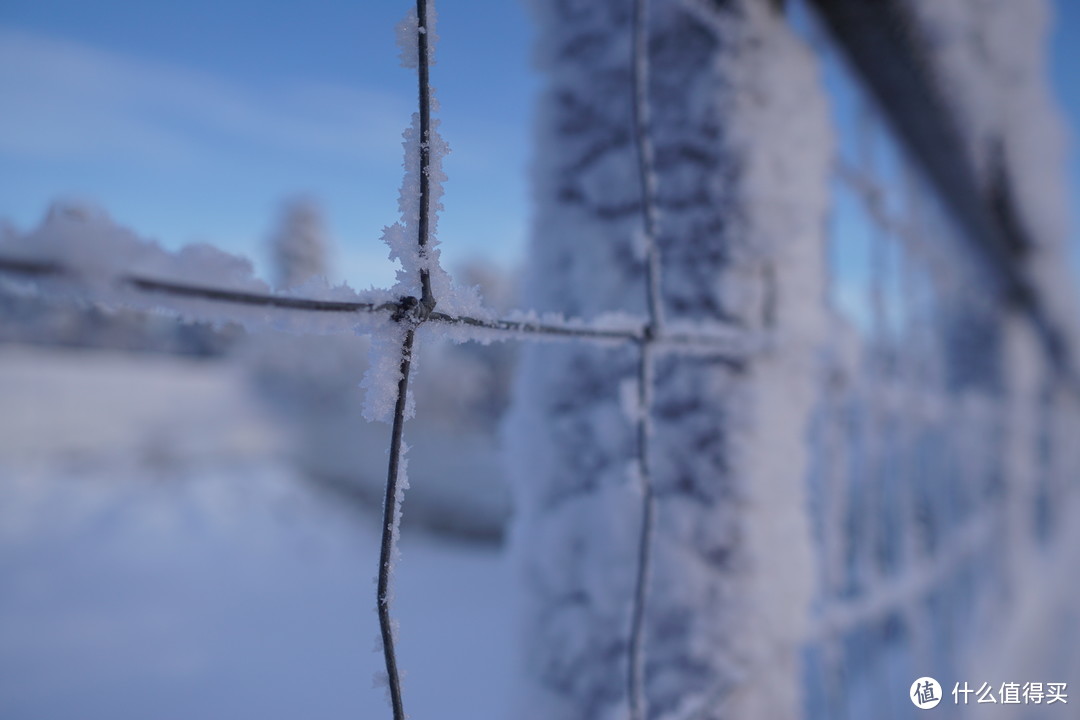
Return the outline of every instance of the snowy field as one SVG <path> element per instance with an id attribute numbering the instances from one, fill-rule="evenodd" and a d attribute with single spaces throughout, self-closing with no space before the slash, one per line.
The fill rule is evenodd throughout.
<path id="1" fill-rule="evenodd" d="M 373 593 L 378 551 L 377 520 L 299 478 L 288 461 L 288 440 L 255 400 L 235 364 L 158 357 L 0 347 L 0 718 L 54 719 L 377 718 L 390 714 L 384 690 L 373 682 L 382 668 Z M 406 708 L 412 718 L 507 718 L 515 658 L 508 567 L 498 546 L 466 543 L 428 534 L 419 527 L 404 530 L 394 610 L 400 625 L 399 657 L 404 673 Z"/>

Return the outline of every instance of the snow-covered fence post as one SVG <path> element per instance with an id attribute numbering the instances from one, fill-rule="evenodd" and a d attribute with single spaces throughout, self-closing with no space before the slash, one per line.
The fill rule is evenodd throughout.
<path id="1" fill-rule="evenodd" d="M 635 2 L 597 0 L 579 4 L 534 3 L 540 31 L 540 56 L 550 81 L 541 103 L 536 181 L 538 209 L 525 286 L 526 306 L 588 317 L 621 310 L 645 314 L 653 327 L 651 388 L 635 387 L 642 375 L 633 349 L 560 345 L 527 347 L 508 435 L 517 497 L 513 542 L 526 587 L 523 611 L 526 694 L 519 709 L 522 717 L 596 718 L 657 717 L 795 717 L 799 701 L 798 649 L 810 595 L 812 554 L 804 499 L 806 426 L 817 382 L 816 354 L 824 318 L 824 233 L 832 145 L 814 61 L 770 3 L 742 0 L 725 3 L 655 0 L 649 14 L 648 51 L 648 136 L 655 148 L 654 173 L 641 173 L 635 118 L 642 108 L 635 86 Z M 755 338 L 762 349 L 745 362 L 682 350 L 664 341 L 675 333 L 734 328 Z M 639 649 L 635 649 L 642 511 L 654 502 L 651 567 Z M 639 179 L 655 176 L 658 309 L 649 314 L 649 192 Z M 649 415 L 648 486 L 638 476 L 637 449 L 643 413 Z M 633 697 L 635 661 L 643 657 L 643 702 Z"/>

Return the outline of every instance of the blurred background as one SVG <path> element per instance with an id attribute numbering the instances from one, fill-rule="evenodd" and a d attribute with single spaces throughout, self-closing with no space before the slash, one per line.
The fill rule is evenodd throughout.
<path id="1" fill-rule="evenodd" d="M 250 334 L 230 323 L 189 323 L 164 314 L 47 299 L 0 277 L 0 718 L 376 717 L 386 712 L 384 693 L 371 685 L 382 664 L 374 603 L 379 514 L 389 428 L 360 417 L 367 338 Z M 415 76 L 399 66 L 393 30 L 407 2 L 317 0 L 304 4 L 243 0 L 140 4 L 129 0 L 0 0 L 0 246 L 80 223 L 132 231 L 168 250 L 203 242 L 252 260 L 255 275 L 284 290 L 319 276 L 360 289 L 391 286 L 395 271 L 378 236 L 396 218 L 402 167 L 401 136 L 415 104 Z M 463 344 L 424 343 L 416 377 L 417 417 L 408 427 L 410 481 L 396 603 L 406 690 L 415 717 L 507 717 L 514 668 L 513 580 L 501 549 L 511 507 L 500 461 L 499 422 L 509 403 L 517 351 L 513 344 Z M 501 312 L 515 307 L 530 218 L 529 183 L 533 102 L 541 83 L 530 58 L 532 32 L 524 3 L 489 0 L 440 1 L 438 63 L 433 70 L 443 134 L 452 148 L 439 233 L 445 266 Z M 1080 125 L 1080 4 L 1057 0 L 1050 78 L 1072 128 Z M 858 327 L 867 320 L 855 270 L 834 258 L 843 294 L 832 301 Z M 846 258 L 859 257 L 866 228 L 853 209 L 839 211 Z M 1071 208 L 1080 208 L 1080 155 L 1069 157 Z M 1071 245 L 1074 272 L 1080 267 L 1076 228 Z"/>
<path id="2" fill-rule="evenodd" d="M 361 418 L 368 338 L 248 334 L 239 325 L 185 323 L 166 315 L 81 304 L 25 292 L 8 277 L 0 285 L 0 718 L 379 717 L 389 708 L 374 678 L 383 670 L 374 600 L 379 521 L 390 426 Z M 105 236 L 127 229 L 167 250 L 202 242 L 253 260 L 255 273 L 276 288 L 294 287 L 318 274 L 360 289 L 393 284 L 394 267 L 378 237 L 398 216 L 403 132 L 415 107 L 415 73 L 400 67 L 394 29 L 409 2 L 313 2 L 84 3 L 0 1 L 0 232 L 7 241 L 96 226 Z M 410 480 L 396 606 L 409 711 L 422 718 L 453 706 L 465 717 L 504 717 L 513 635 L 507 603 L 511 585 L 499 550 L 510 506 L 498 459 L 497 424 L 507 402 L 516 349 L 510 344 L 458 345 L 425 343 L 416 378 L 417 418 L 408 429 Z M 513 307 L 528 218 L 527 168 L 535 77 L 529 60 L 530 28 L 522 4 L 486 1 L 440 4 L 438 65 L 433 70 L 443 132 L 452 146 L 440 233 L 444 263 L 501 311 Z"/>

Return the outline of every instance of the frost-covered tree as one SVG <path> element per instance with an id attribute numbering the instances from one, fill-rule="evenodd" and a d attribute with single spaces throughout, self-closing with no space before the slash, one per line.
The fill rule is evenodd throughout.
<path id="1" fill-rule="evenodd" d="M 273 259 L 276 286 L 282 289 L 295 288 L 314 277 L 326 275 L 328 246 L 321 210 L 316 202 L 308 198 L 299 197 L 283 203 L 278 226 L 270 238 L 270 246 Z"/>
<path id="2" fill-rule="evenodd" d="M 722 2 L 655 0 L 649 19 L 651 137 L 655 150 L 661 307 L 667 328 L 694 333 L 731 330 L 760 351 L 771 337 L 783 337 L 784 352 L 754 351 L 743 361 L 656 342 L 650 453 L 656 508 L 644 628 L 644 692 L 649 718 L 796 717 L 797 644 L 809 592 L 811 559 L 802 492 L 805 420 L 813 392 L 813 350 L 821 334 L 824 226 L 831 141 L 814 61 L 772 3 L 750 0 Z M 629 635 L 641 529 L 642 484 L 634 472 L 637 442 L 631 406 L 638 369 L 637 348 L 572 345 L 528 347 L 509 432 L 516 491 L 515 549 L 527 591 L 524 623 L 527 688 L 519 717 L 576 720 L 628 717 Z M 549 80 L 540 105 L 536 184 L 538 205 L 524 292 L 526 306 L 588 318 L 616 310 L 646 314 L 645 263 L 641 253 L 642 195 L 635 144 L 631 47 L 633 3 L 622 0 L 533 4 L 539 27 L 539 57 Z"/>

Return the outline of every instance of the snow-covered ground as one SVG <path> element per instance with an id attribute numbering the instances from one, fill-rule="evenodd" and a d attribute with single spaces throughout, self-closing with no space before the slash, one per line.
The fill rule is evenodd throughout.
<path id="1" fill-rule="evenodd" d="M 378 554 L 377 521 L 298 477 L 288 461 L 289 443 L 250 392 L 235 364 L 94 352 L 48 351 L 0 347 L 0 717 L 47 719 L 388 718 L 385 690 L 372 684 L 381 667 L 373 584 Z M 406 527 L 395 585 L 406 708 L 412 718 L 507 718 L 515 660 L 508 565 L 498 547 L 457 542 Z"/>

